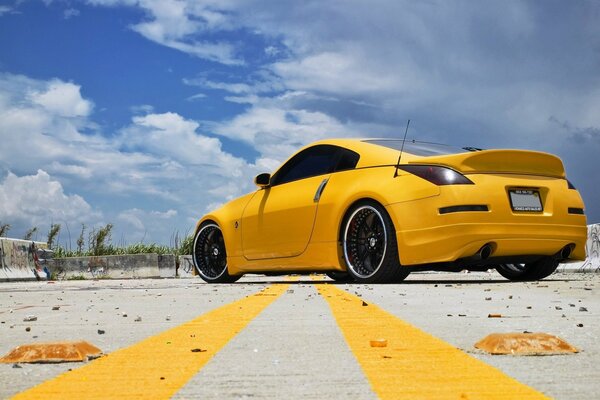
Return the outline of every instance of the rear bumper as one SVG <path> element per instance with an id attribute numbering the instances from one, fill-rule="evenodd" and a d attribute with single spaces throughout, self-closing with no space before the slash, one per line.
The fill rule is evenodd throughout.
<path id="1" fill-rule="evenodd" d="M 505 189 L 514 185 L 515 177 L 471 176 L 476 185 L 461 185 L 441 187 L 440 195 L 424 199 L 387 205 L 386 209 L 394 222 L 401 265 L 411 265 L 452 262 L 475 255 L 484 245 L 491 244 L 493 251 L 489 257 L 538 256 L 553 256 L 566 246 L 573 246 L 569 260 L 584 260 L 586 256 L 587 225 L 585 215 L 569 213 L 569 208 L 583 208 L 583 203 L 577 191 L 567 189 L 565 179 L 542 179 L 538 181 L 531 177 L 524 177 L 518 186 L 539 188 L 544 200 L 544 211 L 540 213 L 513 212 Z M 482 205 L 477 211 L 463 211 L 463 205 Z M 447 208 L 460 211 L 446 213 Z"/>
<path id="2" fill-rule="evenodd" d="M 448 225 L 425 229 L 405 231 L 396 231 L 401 265 L 411 265 L 446 262 L 450 262 L 475 255 L 486 244 L 492 245 L 492 252 L 490 257 L 529 256 L 534 255 L 551 256 L 556 254 L 567 245 L 574 245 L 571 255 L 570 260 L 582 260 L 586 258 L 585 249 L 587 229 L 585 226 L 557 225 L 492 224 L 491 224 L 474 223 Z"/>

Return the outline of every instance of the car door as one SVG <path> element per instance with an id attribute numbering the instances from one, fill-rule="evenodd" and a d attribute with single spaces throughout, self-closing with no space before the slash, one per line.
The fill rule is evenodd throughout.
<path id="1" fill-rule="evenodd" d="M 306 249 L 311 236 L 320 195 L 325 189 L 329 175 L 333 171 L 338 155 L 338 147 L 329 145 L 316 145 L 301 151 L 285 163 L 273 176 L 269 187 L 259 190 L 249 202 L 242 216 L 242 244 L 244 255 L 249 260 L 298 256 Z"/>

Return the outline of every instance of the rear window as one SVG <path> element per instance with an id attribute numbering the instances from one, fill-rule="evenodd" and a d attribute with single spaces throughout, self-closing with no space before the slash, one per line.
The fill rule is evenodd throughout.
<path id="1" fill-rule="evenodd" d="M 405 141 L 403 150 L 408 153 L 419 156 L 428 156 L 443 155 L 463 153 L 467 151 L 478 151 L 482 149 L 470 147 L 463 148 L 434 143 L 422 142 L 412 140 L 410 141 Z M 402 148 L 403 141 L 399 139 L 369 139 L 363 141 L 365 142 L 386 147 L 400 151 Z"/>

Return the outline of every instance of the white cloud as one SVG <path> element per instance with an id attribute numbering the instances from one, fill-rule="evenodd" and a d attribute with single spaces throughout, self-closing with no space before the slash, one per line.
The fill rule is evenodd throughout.
<path id="1" fill-rule="evenodd" d="M 29 96 L 33 103 L 40 105 L 49 111 L 63 117 L 84 117 L 89 115 L 94 105 L 88 100 L 83 99 L 80 92 L 80 86 L 71 83 L 65 82 L 56 79 L 49 82 L 46 89 L 41 92 L 35 91 L 31 92 Z"/>
<path id="2" fill-rule="evenodd" d="M 255 95 L 250 95 L 246 96 L 228 96 L 224 97 L 224 101 L 225 100 L 232 103 L 243 104 L 256 104 L 260 103 L 261 99 L 259 96 Z"/>
<path id="3" fill-rule="evenodd" d="M 178 214 L 178 212 L 176 210 L 170 209 L 164 212 L 156 211 L 152 211 L 151 213 L 152 215 L 162 219 L 168 219 L 176 217 Z"/>
<path id="4" fill-rule="evenodd" d="M 131 112 L 134 114 L 149 114 L 154 112 L 154 108 L 152 105 L 144 104 L 142 105 L 138 105 L 130 107 Z"/>
<path id="5" fill-rule="evenodd" d="M 195 86 L 199 86 L 208 88 L 213 89 L 219 89 L 224 90 L 231 93 L 238 94 L 243 94 L 250 93 L 254 92 L 254 87 L 248 84 L 242 83 L 234 83 L 216 82 L 204 79 L 184 79 L 183 82 L 188 85 Z"/>
<path id="6" fill-rule="evenodd" d="M 246 112 L 237 116 L 231 120 L 214 126 L 215 133 L 237 140 L 242 140 L 254 146 L 261 153 L 261 158 L 282 161 L 303 146 L 316 140 L 333 137 L 340 137 L 357 136 L 355 132 L 335 119 L 323 113 L 303 110 L 288 110 L 280 108 L 258 106 L 251 108 Z"/>
<path id="7" fill-rule="evenodd" d="M 252 95 L 264 93 L 281 91 L 283 88 L 279 83 L 277 78 L 272 75 L 268 75 L 266 71 L 261 71 L 250 83 L 236 82 L 218 82 L 203 78 L 183 78 L 183 83 L 189 86 L 196 86 L 209 89 L 221 90 L 238 95 Z"/>
<path id="8" fill-rule="evenodd" d="M 126 5 L 139 7 L 147 13 L 148 20 L 134 24 L 131 28 L 148 39 L 157 43 L 192 55 L 197 57 L 227 65 L 240 65 L 244 63 L 242 59 L 236 56 L 236 51 L 234 46 L 226 42 L 202 40 L 202 34 L 217 28 L 223 28 L 227 23 L 228 19 L 225 13 L 219 11 L 218 2 L 214 3 L 178 0 L 88 0 L 89 4 L 108 6 Z"/>
<path id="9" fill-rule="evenodd" d="M 80 179 L 89 179 L 92 177 L 93 173 L 92 169 L 88 166 L 84 166 L 71 164 L 64 164 L 57 161 L 53 161 L 50 165 L 50 170 L 56 173 L 64 175 L 70 175 L 76 177 Z"/>
<path id="10" fill-rule="evenodd" d="M 7 13 L 11 12 L 12 10 L 12 8 L 8 6 L 2 5 L 0 5 L 0 17 Z"/>
<path id="11" fill-rule="evenodd" d="M 193 95 L 186 98 L 187 101 L 193 101 L 206 98 L 207 97 L 206 94 L 202 93 L 198 93 L 198 94 Z"/>
<path id="12" fill-rule="evenodd" d="M 267 46 L 264 50 L 265 54 L 271 57 L 273 57 L 277 56 L 281 52 L 277 47 L 273 46 Z"/>
<path id="13" fill-rule="evenodd" d="M 119 221 L 126 224 L 136 232 L 136 236 L 139 236 L 140 233 L 144 234 L 146 230 L 145 225 L 143 221 L 145 212 L 139 209 L 129 209 L 131 210 L 126 210 L 120 213 L 117 217 Z"/>
<path id="14" fill-rule="evenodd" d="M 176 221 L 178 214 L 177 210 L 170 209 L 164 212 L 153 210 L 149 211 L 138 208 L 122 210 L 116 217 L 119 226 L 126 228 L 128 235 L 125 240 L 127 244 L 139 242 L 153 242 L 157 231 L 164 235 L 161 239 L 163 244 L 167 244 L 169 239 L 179 232 L 180 236 L 189 233 L 186 231 L 179 231 Z"/>
<path id="15" fill-rule="evenodd" d="M 64 9 L 63 15 L 64 19 L 68 19 L 79 16 L 80 15 L 80 11 L 77 9 L 73 8 L 69 8 L 65 10 Z"/>
<path id="16" fill-rule="evenodd" d="M 101 213 L 93 209 L 81 196 L 74 194 L 65 194 L 64 189 L 60 182 L 51 178 L 49 174 L 41 169 L 34 175 L 18 176 L 10 172 L 0 184 L 0 221 L 15 221 L 23 226 L 48 226 L 52 223 L 74 223 L 95 221 L 101 217 Z"/>
<path id="17" fill-rule="evenodd" d="M 361 49 L 349 49 L 344 52 L 338 50 L 334 52 L 330 51 L 312 55 L 296 60 L 275 63 L 272 67 L 275 73 L 283 78 L 289 88 L 296 90 L 315 90 L 321 92 L 331 92 L 344 95 L 371 94 L 375 93 L 382 94 L 404 90 L 410 81 L 413 85 L 418 76 L 407 76 L 411 71 L 401 65 L 395 65 L 396 72 L 382 70 L 381 68 L 374 69 L 367 54 L 362 54 Z"/>
<path id="18" fill-rule="evenodd" d="M 167 157 L 181 164 L 193 165 L 205 169 L 209 173 L 223 176 L 240 177 L 245 163 L 222 150 L 220 141 L 197 133 L 199 126 L 197 122 L 185 119 L 176 113 L 164 113 L 162 114 L 150 114 L 133 118 L 133 124 L 123 130 L 121 138 L 123 148 L 131 149 L 142 149 L 147 154 L 153 154 L 158 157 Z"/>

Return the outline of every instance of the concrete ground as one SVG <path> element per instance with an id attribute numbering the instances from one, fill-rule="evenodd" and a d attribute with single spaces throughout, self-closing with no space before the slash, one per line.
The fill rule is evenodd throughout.
<path id="1" fill-rule="evenodd" d="M 590 399 L 600 394 L 600 344 L 600 274 L 558 273 L 543 281 L 530 283 L 510 283 L 495 273 L 444 274 L 440 273 L 412 274 L 403 284 L 385 285 L 335 284 L 340 288 L 447 342 L 548 396 L 560 399 Z M 175 394 L 175 398 L 348 398 L 365 399 L 378 397 L 347 344 L 325 300 L 317 294 L 316 284 L 328 278 L 301 276 L 228 343 Z M 66 340 L 85 340 L 99 347 L 107 354 L 184 323 L 214 309 L 251 295 L 284 278 L 249 276 L 232 285 L 209 285 L 199 279 L 115 280 L 0 283 L 0 356 L 20 344 Z M 559 336 L 581 350 L 579 354 L 556 356 L 490 356 L 475 350 L 473 344 L 491 332 L 549 332 Z M 50 379 L 63 372 L 80 367 L 81 363 L 0 365 L 0 398 L 7 398 Z M 24 322 L 27 316 L 37 316 L 37 321 Z M 503 318 L 488 318 L 488 314 L 501 314 Z"/>

